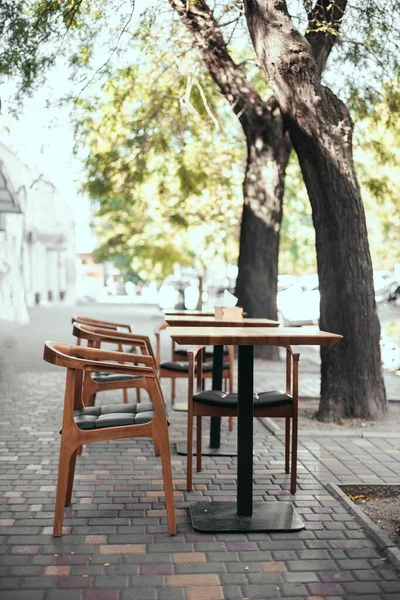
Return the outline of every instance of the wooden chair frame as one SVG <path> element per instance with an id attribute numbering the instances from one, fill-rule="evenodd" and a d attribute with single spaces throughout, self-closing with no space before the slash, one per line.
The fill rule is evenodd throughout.
<path id="1" fill-rule="evenodd" d="M 116 344 L 121 353 L 125 345 L 139 349 L 142 355 L 150 355 L 154 358 L 153 351 L 148 337 L 136 334 L 122 332 L 115 329 L 107 329 L 104 327 L 97 327 L 74 322 L 73 327 L 73 334 L 78 340 L 86 339 L 88 347 L 95 348 L 101 348 L 102 343 Z M 140 388 L 146 389 L 146 380 L 142 379 L 113 382 L 96 382 L 93 378 L 92 373 L 85 373 L 83 391 L 83 401 L 86 406 L 93 406 L 95 402 L 96 393 L 104 391 L 122 389 L 124 402 L 128 403 L 127 389 L 137 388 L 137 401 L 140 401 Z"/>
<path id="2" fill-rule="evenodd" d="M 173 495 L 173 488 L 168 428 L 162 391 L 157 375 L 153 358 L 148 355 L 135 355 L 70 345 L 56 342 L 45 342 L 43 359 L 49 363 L 67 368 L 64 402 L 56 499 L 53 536 L 61 536 L 64 516 L 64 507 L 70 505 L 71 501 L 77 451 L 82 445 L 100 441 L 138 437 L 152 438 L 161 458 L 162 470 L 168 526 L 168 532 L 174 536 L 176 532 L 176 524 Z M 100 370 L 131 375 L 139 375 L 146 379 L 146 385 L 154 410 L 154 417 L 149 423 L 84 430 L 79 428 L 74 422 L 74 409 L 84 408 L 82 400 L 83 377 L 86 372 L 92 372 Z"/>
<path id="3" fill-rule="evenodd" d="M 167 322 L 165 322 L 155 328 L 154 332 L 156 339 L 156 363 L 160 380 L 164 378 L 171 379 L 171 405 L 174 406 L 175 396 L 175 379 L 185 379 L 189 378 L 189 373 L 186 371 L 175 371 L 161 366 L 161 348 L 160 337 L 161 331 L 165 330 L 168 326 Z M 234 350 L 232 346 L 228 346 L 228 359 L 229 367 L 223 369 L 223 378 L 225 381 L 225 387 L 230 393 L 233 392 L 233 378 L 234 356 Z M 177 361 L 175 352 L 176 346 L 174 340 L 172 340 L 172 362 L 189 362 L 187 361 L 182 361 L 180 356 Z M 205 372 L 202 372 L 202 378 L 207 379 L 212 378 L 212 371 Z"/>
<path id="4" fill-rule="evenodd" d="M 278 417 L 285 418 L 285 473 L 291 473 L 290 491 L 293 495 L 296 491 L 297 466 L 298 424 L 298 372 L 300 353 L 293 353 L 290 346 L 282 344 L 275 344 L 286 348 L 286 393 L 292 396 L 294 402 L 287 405 L 271 407 L 254 407 L 254 417 Z M 202 416 L 237 417 L 237 408 L 231 408 L 206 405 L 193 401 L 194 389 L 194 381 L 197 380 L 197 392 L 202 391 L 201 376 L 203 346 L 192 346 L 188 351 L 189 367 L 187 441 L 187 490 L 191 492 L 193 484 L 193 429 L 194 417 L 196 417 L 196 471 L 200 472 L 202 468 Z M 292 438 L 291 449 L 290 453 L 290 437 Z M 291 420 L 292 422 L 292 436 L 291 435 Z"/>
<path id="5" fill-rule="evenodd" d="M 75 323 L 101 328 L 120 330 L 126 330 L 127 333 L 133 333 L 133 327 L 131 324 L 121 323 L 95 319 L 89 317 L 83 316 L 73 316 L 71 321 L 73 325 Z M 77 337 L 76 343 L 80 346 L 81 339 Z"/>

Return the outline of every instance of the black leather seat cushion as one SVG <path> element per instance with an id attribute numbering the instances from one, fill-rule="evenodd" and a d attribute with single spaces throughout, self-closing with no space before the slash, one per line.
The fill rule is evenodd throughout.
<path id="1" fill-rule="evenodd" d="M 175 354 L 177 354 L 179 356 L 187 357 L 187 355 L 188 351 L 185 349 L 177 349 L 176 351 L 175 349 Z M 203 357 L 206 358 L 213 358 L 213 350 L 203 350 Z M 228 355 L 228 349 L 224 349 L 224 355 Z"/>
<path id="2" fill-rule="evenodd" d="M 141 376 L 137 375 L 129 375 L 119 374 L 100 372 L 94 372 L 92 379 L 97 383 L 119 382 L 122 381 L 129 381 L 141 379 Z"/>
<path id="3" fill-rule="evenodd" d="M 118 404 L 102 406 L 85 407 L 74 411 L 74 419 L 77 426 L 81 429 L 95 429 L 118 426 L 133 425 L 149 423 L 154 418 L 154 406 L 150 403 L 131 403 L 129 404 Z"/>
<path id="4" fill-rule="evenodd" d="M 161 368 L 173 371 L 184 372 L 188 373 L 189 367 L 187 362 L 180 362 L 166 361 L 160 364 Z M 212 372 L 212 363 L 204 363 L 202 367 L 202 372 Z M 229 368 L 229 363 L 223 363 L 223 368 L 225 369 Z"/>
<path id="5" fill-rule="evenodd" d="M 198 393 L 193 396 L 194 402 L 199 402 L 206 405 L 230 408 L 237 408 L 238 404 L 237 399 L 237 393 L 227 393 L 222 391 L 212 390 L 207 390 Z M 253 396 L 253 400 L 254 408 L 264 408 L 288 405 L 293 403 L 293 397 L 281 391 L 275 390 L 261 393 L 255 393 Z"/>

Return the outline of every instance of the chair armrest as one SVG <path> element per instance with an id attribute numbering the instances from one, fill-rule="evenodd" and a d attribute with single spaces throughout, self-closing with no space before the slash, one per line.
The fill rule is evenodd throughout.
<path id="1" fill-rule="evenodd" d="M 155 377 L 155 367 L 153 358 L 148 355 L 138 355 L 97 349 L 80 346 L 73 346 L 57 342 L 45 341 L 43 358 L 49 363 L 74 369 L 93 371 L 102 371 Z"/>

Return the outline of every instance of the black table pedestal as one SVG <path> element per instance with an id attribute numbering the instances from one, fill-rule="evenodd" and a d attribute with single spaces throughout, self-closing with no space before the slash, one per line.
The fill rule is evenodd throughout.
<path id="1" fill-rule="evenodd" d="M 197 531 L 206 533 L 229 532 L 290 532 L 304 529 L 304 525 L 291 503 L 276 501 L 258 502 L 253 504 L 253 516 L 238 516 L 236 502 L 217 502 L 198 502 L 189 506 L 193 528 Z"/>

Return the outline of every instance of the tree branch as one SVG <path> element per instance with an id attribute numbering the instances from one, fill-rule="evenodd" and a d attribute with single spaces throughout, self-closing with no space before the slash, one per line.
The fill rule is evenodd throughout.
<path id="1" fill-rule="evenodd" d="M 270 119 L 271 115 L 267 105 L 260 97 L 245 75 L 244 71 L 230 58 L 224 38 L 212 12 L 204 0 L 198 0 L 194 3 L 183 0 L 168 0 L 194 39 L 194 43 L 211 75 L 221 92 L 229 102 L 234 112 L 245 130 L 249 121 L 256 119 Z"/>
<path id="2" fill-rule="evenodd" d="M 316 0 L 315 6 L 308 14 L 308 25 L 306 34 L 306 38 L 311 46 L 314 58 L 316 62 L 319 75 L 320 77 L 325 67 L 328 57 L 338 35 L 343 15 L 347 4 L 347 0 Z"/>

